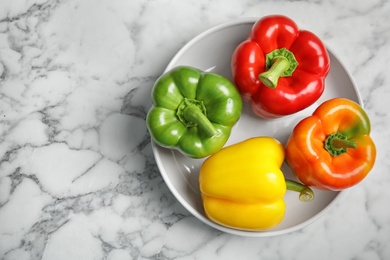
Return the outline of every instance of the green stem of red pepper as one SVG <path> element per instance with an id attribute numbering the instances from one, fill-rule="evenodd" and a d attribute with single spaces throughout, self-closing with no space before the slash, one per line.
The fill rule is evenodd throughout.
<path id="1" fill-rule="evenodd" d="M 218 136 L 219 132 L 213 125 L 210 121 L 206 116 L 206 109 L 202 101 L 195 100 L 193 99 L 189 99 L 185 98 L 179 106 L 177 110 L 176 114 L 179 119 L 186 127 L 190 127 L 199 126 L 211 137 Z"/>
<path id="2" fill-rule="evenodd" d="M 282 49 L 277 49 L 266 55 L 266 71 L 260 74 L 259 77 L 263 84 L 271 88 L 276 88 L 279 78 L 282 77 L 291 76 L 294 71 L 298 65 L 298 63 L 295 58 L 293 53 L 288 50 L 284 48 L 280 48 Z"/>
<path id="3" fill-rule="evenodd" d="M 314 194 L 313 190 L 307 186 L 295 181 L 286 179 L 286 186 L 287 190 L 299 192 L 299 200 L 305 202 L 309 202 L 313 200 L 315 195 Z"/>
<path id="4" fill-rule="evenodd" d="M 326 140 L 325 141 L 325 149 L 333 156 L 337 156 L 347 152 L 348 148 L 351 148 L 356 149 L 356 142 L 350 140 L 344 135 L 338 132 L 337 132 L 328 136 Z"/>

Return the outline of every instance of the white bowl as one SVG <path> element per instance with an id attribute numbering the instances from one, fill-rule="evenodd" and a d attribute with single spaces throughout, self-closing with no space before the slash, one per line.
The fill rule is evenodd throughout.
<path id="1" fill-rule="evenodd" d="M 255 237 L 273 236 L 283 234 L 297 230 L 311 223 L 324 215 L 331 206 L 344 195 L 345 191 L 340 192 L 324 191 L 313 189 L 315 193 L 314 201 L 306 203 L 299 201 L 297 193 L 288 191 L 285 196 L 286 206 L 286 214 L 281 224 L 274 228 L 266 231 L 258 232 L 245 231 L 228 228 L 217 224 L 209 220 L 204 214 L 198 181 L 198 173 L 204 159 L 191 159 L 174 150 L 166 149 L 152 143 L 154 155 L 160 171 L 167 185 L 173 194 L 184 207 L 197 218 L 208 225 L 222 231 L 237 235 Z M 325 91 L 319 100 L 307 109 L 293 115 L 281 118 L 269 120 L 262 119 L 255 116 L 246 102 L 244 104 L 242 116 L 234 127 L 231 135 L 225 146 L 256 136 L 271 136 L 285 143 L 295 125 L 302 119 L 311 114 L 318 105 L 328 99 L 336 97 L 345 97 L 355 101 L 362 105 L 362 100 L 350 74 L 332 52 L 328 49 L 331 64 L 331 68 L 326 80 Z M 246 38 L 257 18 L 250 18 L 233 21 L 216 26 L 202 33 L 191 40 L 176 54 L 167 67 L 167 71 L 179 65 L 188 65 L 203 70 L 220 74 L 231 79 L 230 61 L 232 53 L 236 46 Z M 286 178 L 295 179 L 288 166 L 283 165 L 282 169 Z"/>

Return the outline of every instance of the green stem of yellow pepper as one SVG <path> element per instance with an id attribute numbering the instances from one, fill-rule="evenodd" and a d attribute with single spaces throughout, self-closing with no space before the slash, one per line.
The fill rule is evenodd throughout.
<path id="1" fill-rule="evenodd" d="M 286 179 L 286 186 L 287 190 L 295 191 L 300 193 L 299 196 L 300 201 L 307 202 L 309 202 L 313 200 L 314 198 L 314 192 L 307 186 L 295 181 Z"/>

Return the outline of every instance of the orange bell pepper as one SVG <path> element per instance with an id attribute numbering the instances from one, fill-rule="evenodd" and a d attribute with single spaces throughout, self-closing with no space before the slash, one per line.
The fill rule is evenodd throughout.
<path id="1" fill-rule="evenodd" d="M 356 103 L 348 99 L 342 98 L 334 98 L 323 103 L 316 109 L 312 115 L 300 121 L 294 129 L 286 145 L 286 161 L 298 179 L 304 184 L 324 190 L 342 190 L 357 184 L 364 179 L 374 166 L 376 155 L 376 150 L 374 142 L 369 135 L 371 127 L 369 118 L 363 108 Z"/>

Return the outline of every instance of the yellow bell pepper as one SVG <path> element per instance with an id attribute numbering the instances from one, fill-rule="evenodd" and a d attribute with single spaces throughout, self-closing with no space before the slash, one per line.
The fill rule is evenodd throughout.
<path id="1" fill-rule="evenodd" d="M 283 198 L 287 189 L 300 192 L 300 201 L 311 201 L 314 197 L 314 192 L 309 188 L 299 183 L 289 180 L 285 180 L 283 173 L 280 169 L 285 157 L 284 147 L 279 141 L 271 137 L 255 137 L 222 149 L 205 160 L 200 169 L 199 181 L 205 214 L 211 220 L 221 225 L 236 229 L 256 231 L 265 230 L 280 224 L 284 217 L 286 207 Z"/>

